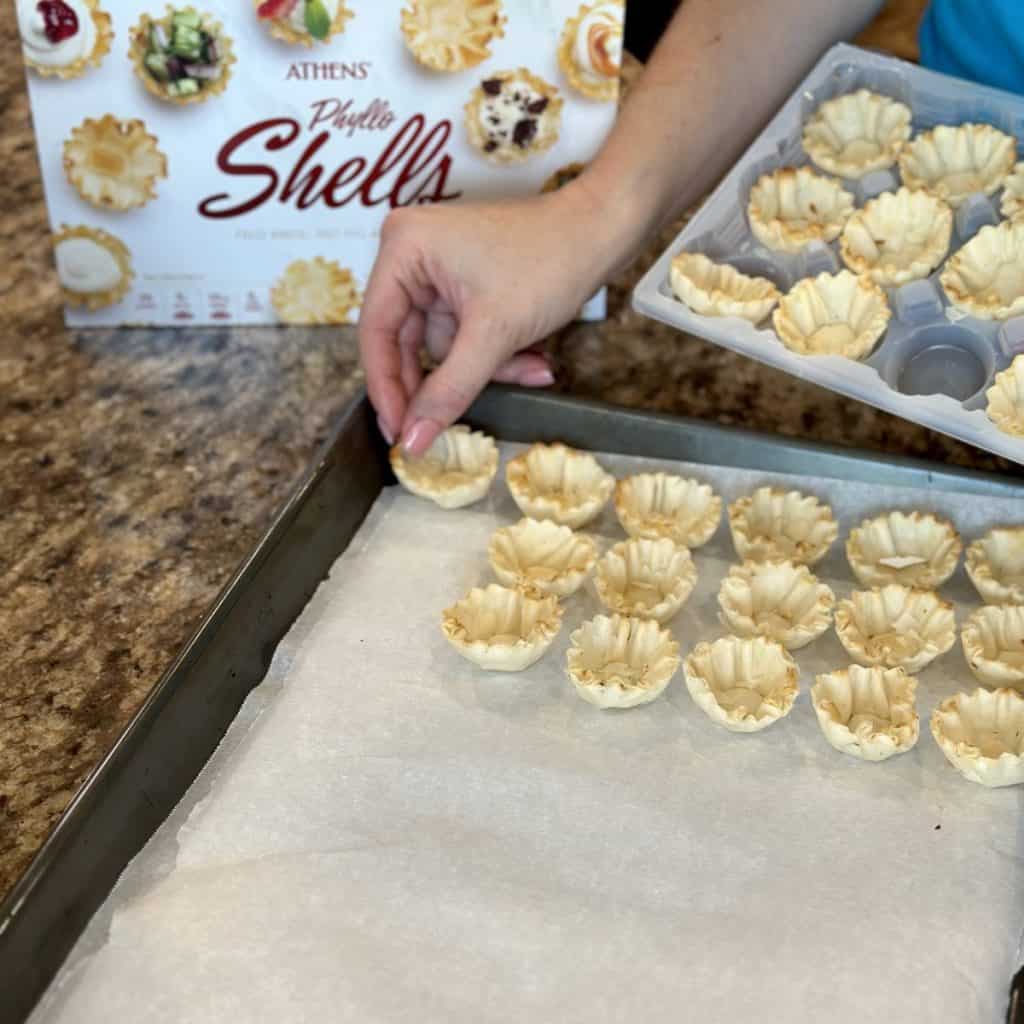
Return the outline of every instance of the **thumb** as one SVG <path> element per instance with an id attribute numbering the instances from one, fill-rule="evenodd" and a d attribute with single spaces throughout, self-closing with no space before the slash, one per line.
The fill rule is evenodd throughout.
<path id="1" fill-rule="evenodd" d="M 402 446 L 409 455 L 419 456 L 430 446 L 441 431 L 456 421 L 465 411 L 494 374 L 503 357 L 502 348 L 493 329 L 484 319 L 469 316 L 460 326 L 449 353 L 437 369 L 426 377 L 410 403 L 403 423 Z"/>

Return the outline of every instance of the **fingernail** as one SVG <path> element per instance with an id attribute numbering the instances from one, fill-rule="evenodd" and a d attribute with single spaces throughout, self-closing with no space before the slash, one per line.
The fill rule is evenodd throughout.
<path id="1" fill-rule="evenodd" d="M 522 384 L 529 387 L 545 387 L 551 385 L 554 381 L 554 377 L 550 369 L 544 368 L 527 371 L 520 378 Z"/>
<path id="2" fill-rule="evenodd" d="M 389 445 L 394 445 L 394 436 L 392 431 L 387 426 L 380 416 L 378 415 L 377 420 L 378 429 L 388 444 Z"/>
<path id="3" fill-rule="evenodd" d="M 404 434 L 402 444 L 405 453 L 411 456 L 421 456 L 430 446 L 442 430 L 441 425 L 430 419 L 421 419 L 414 422 Z"/>

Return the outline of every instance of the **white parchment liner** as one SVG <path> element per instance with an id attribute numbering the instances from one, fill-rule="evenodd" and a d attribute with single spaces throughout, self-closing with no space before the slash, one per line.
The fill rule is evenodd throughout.
<path id="1" fill-rule="evenodd" d="M 309 1020 L 507 1022 L 667 1022 L 738 1020 L 922 1020 L 1001 1021 L 1024 916 L 1022 789 L 989 791 L 961 780 L 926 733 L 911 753 L 876 765 L 841 756 L 824 742 L 807 697 L 815 673 L 849 663 L 832 631 L 797 653 L 802 691 L 790 716 L 762 733 L 735 736 L 715 726 L 692 702 L 679 674 L 658 702 L 625 712 L 600 711 L 577 699 L 563 673 L 571 630 L 601 609 L 588 589 L 568 600 L 562 632 L 541 662 L 515 677 L 478 670 L 449 647 L 437 626 L 441 610 L 473 586 L 490 581 L 486 547 L 494 529 L 520 518 L 501 473 L 486 502 L 452 513 L 390 487 L 281 646 L 265 682 L 253 692 L 222 745 L 174 814 L 127 870 L 33 1017 L 33 1023 L 131 1020 L 144 1005 L 147 1023 Z M 845 533 L 864 517 L 893 507 L 926 509 L 951 517 L 967 540 L 1020 515 L 1017 502 L 601 455 L 615 475 L 658 468 L 709 481 L 727 502 L 763 483 L 795 487 L 830 501 Z M 685 655 L 697 641 L 722 635 L 715 595 L 734 554 L 724 523 L 709 544 L 694 553 L 700 582 L 670 628 Z M 975 686 L 958 645 L 919 675 L 918 714 L 925 723 L 938 699 Z M 813 572 L 843 598 L 855 587 L 839 542 Z M 979 603 L 961 567 L 940 593 L 956 603 L 958 620 Z M 590 529 L 604 546 L 624 536 L 609 506 Z M 502 445 L 503 462 L 521 447 Z"/>

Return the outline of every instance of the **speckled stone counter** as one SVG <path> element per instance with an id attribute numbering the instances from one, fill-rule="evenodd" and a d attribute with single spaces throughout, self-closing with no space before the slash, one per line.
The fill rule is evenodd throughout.
<path id="1" fill-rule="evenodd" d="M 12 61 L 0 68 L 0 101 L 5 129 L 0 136 L 0 239 L 6 259 L 0 275 L 0 894 L 6 893 L 42 842 L 76 789 L 99 761 L 289 492 L 345 403 L 361 385 L 353 331 L 286 329 L 66 332 L 61 322 L 21 68 Z M 561 390 L 628 405 L 987 469 L 1006 469 L 1000 460 L 637 317 L 628 308 L 627 293 L 646 260 L 612 286 L 607 323 L 570 326 L 551 341 Z M 12 4 L 0 4 L 0 26 L 14 39 Z M 670 235 L 651 245 L 651 257 Z"/>

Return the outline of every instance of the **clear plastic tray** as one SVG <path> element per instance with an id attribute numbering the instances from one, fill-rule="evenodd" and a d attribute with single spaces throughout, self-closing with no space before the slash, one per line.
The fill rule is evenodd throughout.
<path id="1" fill-rule="evenodd" d="M 750 234 L 745 207 L 751 186 L 763 174 L 779 167 L 811 164 L 801 145 L 802 125 L 823 101 L 864 87 L 892 97 L 912 108 L 914 134 L 941 123 L 984 122 L 1024 140 L 1024 98 L 969 83 L 841 43 L 829 50 L 633 291 L 633 305 L 643 314 L 795 375 L 1024 464 L 1024 440 L 1001 432 L 986 415 L 986 391 L 1017 354 L 1024 352 L 1024 316 L 1000 322 L 973 318 L 950 306 L 937 279 L 943 265 L 927 278 L 887 290 L 893 314 L 887 330 L 869 358 L 860 362 L 838 356 L 801 356 L 789 351 L 775 335 L 770 318 L 758 327 L 736 317 L 709 317 L 695 313 L 674 297 L 668 284 L 671 259 L 682 250 L 701 252 L 744 273 L 770 278 L 784 293 L 800 278 L 843 268 L 837 244 L 813 243 L 794 256 L 765 248 Z M 1000 192 L 992 196 L 973 195 L 955 211 L 951 255 L 985 224 L 999 222 Z M 842 182 L 860 205 L 877 194 L 899 187 L 898 167 Z"/>

